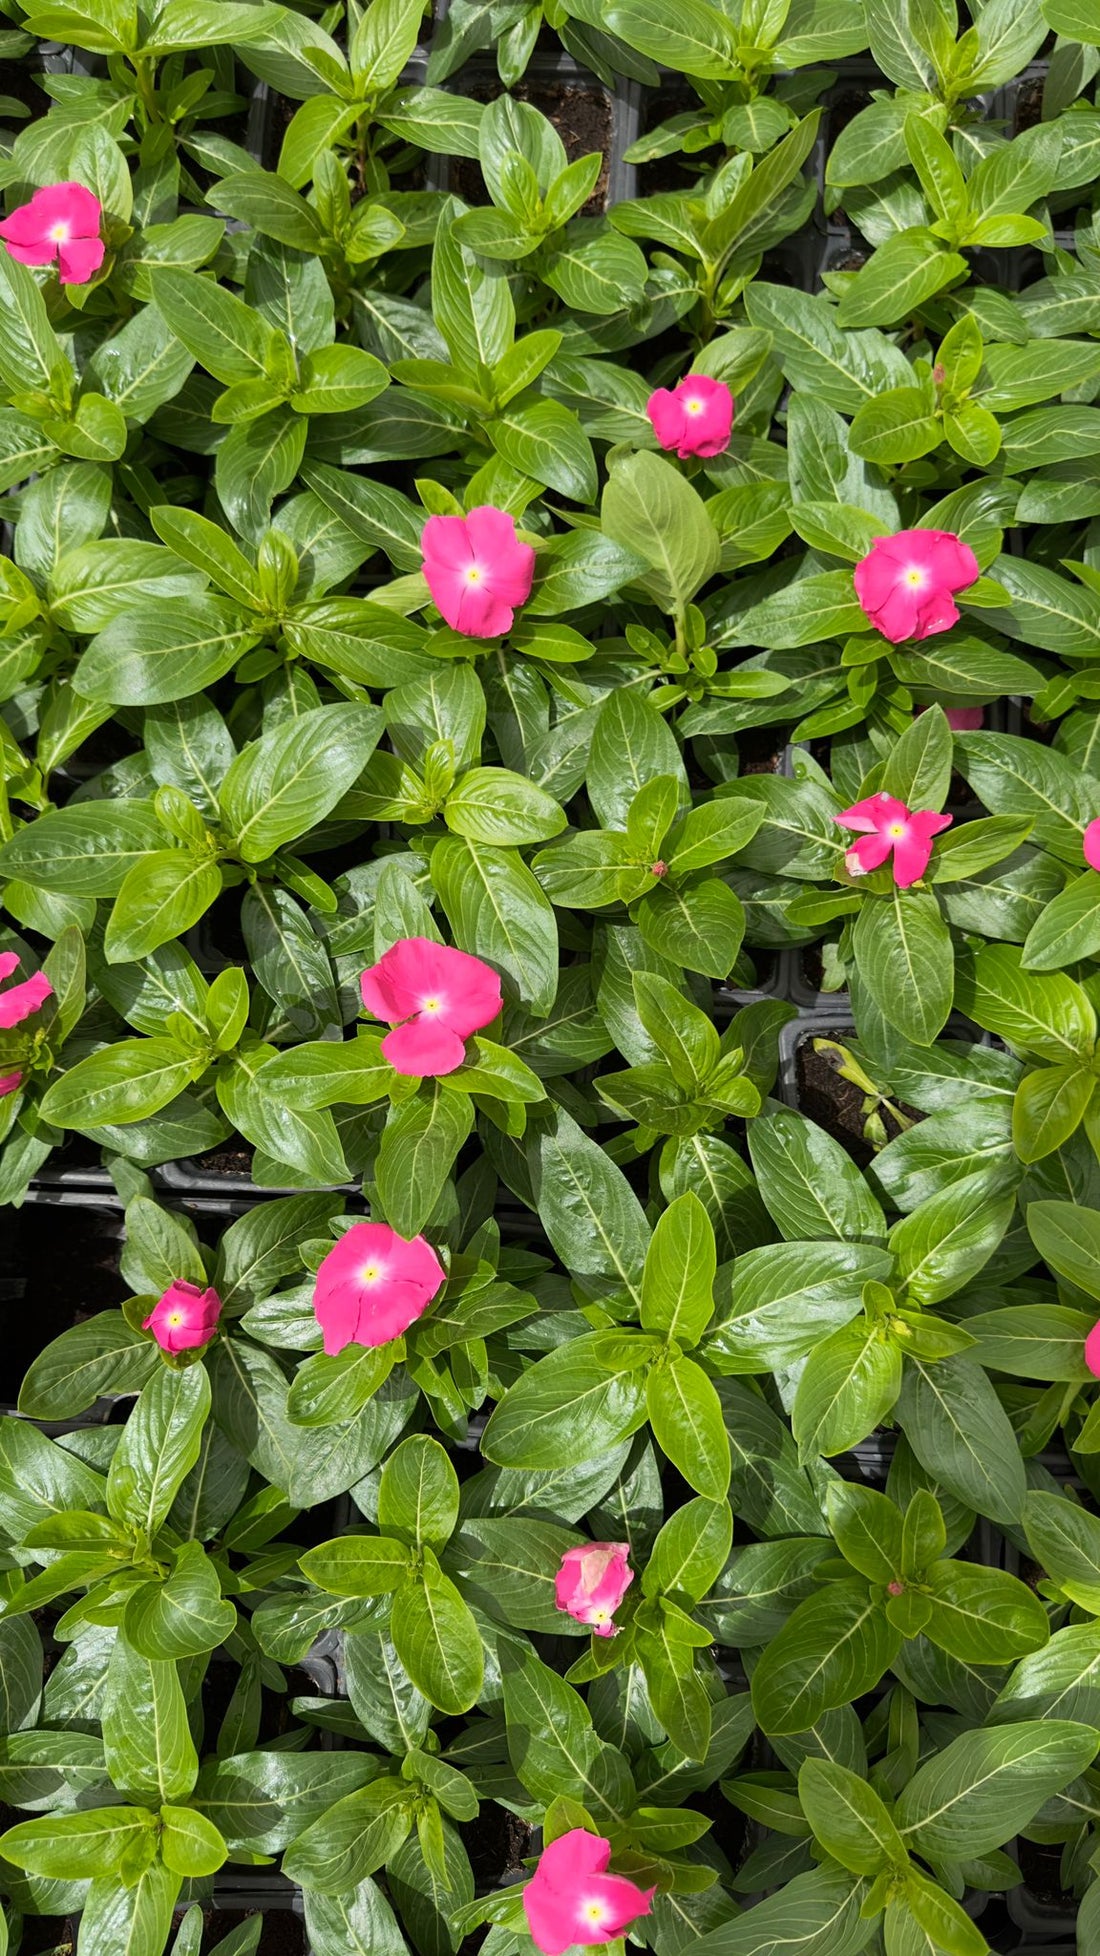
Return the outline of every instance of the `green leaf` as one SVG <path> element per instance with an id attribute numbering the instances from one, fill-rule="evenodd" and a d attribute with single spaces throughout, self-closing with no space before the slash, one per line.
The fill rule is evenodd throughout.
<path id="1" fill-rule="evenodd" d="M 670 461 L 643 450 L 611 468 L 601 505 L 604 534 L 644 558 L 653 571 L 646 583 L 656 598 L 671 609 L 681 609 L 718 568 L 721 543 L 699 495 Z"/>
<path id="2" fill-rule="evenodd" d="M 672 21 L 657 0 L 616 0 L 603 17 L 607 30 L 650 57 L 682 73 L 714 80 L 730 78 L 738 69 L 738 47 L 735 32 L 727 16 L 705 0 L 688 0 Z"/>
<path id="3" fill-rule="evenodd" d="M 884 1803 L 864 1779 L 841 1764 L 825 1758 L 808 1757 L 800 1767 L 798 1778 L 798 1799 L 821 1847 L 851 1873 L 872 1876 L 891 1866 L 907 1866 L 906 1850 Z"/>
<path id="4" fill-rule="evenodd" d="M 55 1815 L 22 1823 L 1 1835 L 4 1858 L 34 1875 L 71 1880 L 113 1874 L 126 1854 L 146 1830 L 156 1824 L 154 1816 L 139 1808 L 109 1805 L 84 1812 Z"/>
<path id="5" fill-rule="evenodd" d="M 120 1638 L 115 1641 L 108 1662 L 101 1719 L 107 1767 L 111 1783 L 136 1800 L 156 1804 L 186 1799 L 194 1784 L 199 1764 L 188 1726 L 186 1705 L 176 1663 L 167 1660 L 143 1658 Z"/>
<path id="6" fill-rule="evenodd" d="M 441 1553 L 453 1532 L 458 1517 L 459 1489 L 457 1475 L 442 1445 L 426 1436 L 414 1436 L 402 1442 L 386 1462 L 379 1485 L 378 1523 L 382 1531 L 418 1547 L 425 1545 Z"/>
<path id="7" fill-rule="evenodd" d="M 932 1607 L 923 1632 L 928 1639 L 965 1664 L 1007 1664 L 1045 1645 L 1050 1633 L 1044 1603 L 1021 1581 L 1002 1570 L 976 1568 L 964 1562 L 935 1562 L 927 1573 L 923 1594 Z"/>
<path id="8" fill-rule="evenodd" d="M 594 454 L 575 414 L 557 400 L 540 400 L 525 406 L 516 406 L 500 412 L 486 424 L 485 432 L 497 453 L 517 471 L 581 504 L 594 503 L 598 485 Z"/>
<path id="9" fill-rule="evenodd" d="M 101 1394 L 139 1391 L 160 1360 L 156 1344 L 131 1328 L 120 1311 L 113 1310 L 90 1317 L 51 1342 L 32 1363 L 20 1386 L 19 1409 L 29 1418 L 43 1420 L 70 1419 L 87 1411 Z"/>
<path id="10" fill-rule="evenodd" d="M 792 1411 L 792 1428 L 804 1459 L 841 1453 L 867 1437 L 891 1412 L 901 1387 L 902 1353 L 880 1325 L 858 1319 L 835 1330 L 809 1353 L 799 1379 Z"/>
<path id="11" fill-rule="evenodd" d="M 237 1621 L 234 1605 L 222 1597 L 216 1568 L 197 1541 L 190 1541 L 179 1550 L 174 1567 L 164 1583 L 146 1583 L 134 1593 L 126 1607 L 124 1626 L 126 1640 L 141 1656 L 175 1660 L 197 1656 L 216 1648 L 231 1636 Z"/>
<path id="12" fill-rule="evenodd" d="M 675 1199 L 658 1219 L 646 1256 L 641 1289 L 641 1321 L 643 1329 L 661 1334 L 670 1342 L 692 1345 L 699 1340 L 712 1314 L 716 1255 L 714 1230 L 700 1197 L 688 1191 Z"/>
<path id="13" fill-rule="evenodd" d="M 281 337 L 249 306 L 223 287 L 194 273 L 158 268 L 151 273 L 153 301 L 177 339 L 217 379 L 226 384 L 265 378 L 271 351 Z"/>
<path id="14" fill-rule="evenodd" d="M 121 706 L 152 705 L 187 697 L 224 676 L 239 659 L 257 643 L 262 633 L 231 601 L 211 594 L 173 601 L 166 617 L 164 602 L 141 602 L 119 613 L 88 645 L 73 676 L 74 688 L 82 697 Z"/>
<path id="15" fill-rule="evenodd" d="M 950 933 L 934 896 L 923 891 L 895 889 L 887 899 L 865 901 L 858 915 L 853 934 L 853 952 L 861 978 L 888 1023 L 917 1045 L 929 1046 L 944 1026 L 951 1009 L 954 986 L 954 956 Z"/>
<path id="16" fill-rule="evenodd" d="M 506 984 L 537 1017 L 546 1016 L 553 1005 L 558 979 L 557 929 L 552 907 L 523 859 L 512 851 L 479 844 L 466 837 L 449 837 L 437 842 L 431 854 L 431 876 L 460 948 L 480 957 L 502 971 Z"/>
<path id="17" fill-rule="evenodd" d="M 808 1730 L 829 1709 L 848 1704 L 875 1686 L 893 1660 L 903 1641 L 885 1617 L 881 1604 L 870 1596 L 866 1581 L 835 1582 L 800 1604 L 778 1635 L 764 1650 L 752 1676 L 752 1700 L 757 1720 L 766 1733 L 783 1734 Z"/>
<path id="18" fill-rule="evenodd" d="M 897 1419 L 920 1463 L 966 1505 L 1000 1523 L 1019 1520 L 1026 1492 L 1026 1477 L 1013 1429 L 987 1376 L 970 1357 L 956 1356 L 931 1364 L 911 1357 L 907 1364 L 897 1408 Z"/>
<path id="19" fill-rule="evenodd" d="M 426 1225 L 436 1206 L 458 1154 L 473 1125 L 473 1110 L 469 1102 L 433 1081 L 429 1090 L 392 1108 L 382 1133 L 375 1171 L 380 1200 L 386 1219 L 402 1238 L 411 1239 Z"/>
<path id="20" fill-rule="evenodd" d="M 222 873 L 214 858 L 194 856 L 184 849 L 168 849 L 151 853 L 129 871 L 112 909 L 104 940 L 104 954 L 110 964 L 135 962 L 191 928 L 213 904 L 222 890 Z"/>
<path id="21" fill-rule="evenodd" d="M 406 1544 L 384 1537 L 359 1535 L 342 1537 L 309 1551 L 299 1560 L 302 1573 L 319 1587 L 339 1596 L 368 1597 L 383 1595 L 397 1588 L 409 1578 L 415 1560 Z"/>
<path id="22" fill-rule="evenodd" d="M 318 707 L 286 722 L 241 750 L 230 766 L 219 791 L 223 818 L 245 862 L 261 862 L 308 831 L 327 815 L 361 772 L 383 729 L 382 714 L 376 709 L 350 704 Z M 319 751 L 326 756 L 323 770 L 316 765 Z"/>
<path id="23" fill-rule="evenodd" d="M 210 1383 L 204 1367 L 195 1363 L 180 1371 L 163 1365 L 142 1390 L 113 1455 L 107 1481 L 108 1508 L 116 1520 L 132 1523 L 152 1539 L 165 1519 L 180 1485 L 198 1458 L 202 1431 L 210 1408 Z"/>
<path id="24" fill-rule="evenodd" d="M 163 1110 L 204 1069 L 204 1060 L 172 1038 L 155 1038 L 122 1040 L 78 1062 L 53 1083 L 41 1103 L 42 1118 L 62 1127 L 88 1128 L 108 1124 L 133 1124 Z"/>
<path id="25" fill-rule="evenodd" d="M 429 1550 L 425 1558 L 422 1580 L 405 1584 L 394 1596 L 389 1630 L 399 1657 L 415 1686 L 440 1710 L 452 1716 L 472 1709 L 482 1689 L 484 1663 L 480 1637 L 474 1617 L 452 1582 L 440 1571 Z"/>
<path id="26" fill-rule="evenodd" d="M 721 1405 L 713 1383 L 692 1359 L 680 1356 L 651 1370 L 646 1383 L 646 1406 L 655 1441 L 692 1487 L 706 1498 L 717 1501 L 725 1498 L 730 1478 L 730 1456 Z"/>
<path id="27" fill-rule="evenodd" d="M 894 1817 L 907 1850 L 934 1859 L 965 1860 L 999 1847 L 1029 1823 L 1044 1802 L 1067 1785 L 1092 1762 L 1099 1741 L 1093 1729 L 1061 1720 L 1043 1720 L 963 1733 L 919 1769 L 900 1794 Z"/>
<path id="28" fill-rule="evenodd" d="M 38 888 L 67 895 L 104 897 L 117 895 L 129 871 L 149 853 L 163 846 L 164 832 L 149 800 L 83 803 L 42 814 L 0 846 L 0 877 L 23 880 Z"/>
<path id="29" fill-rule="evenodd" d="M 649 1236 L 644 1214 L 624 1175 L 596 1142 L 587 1137 L 566 1112 L 558 1110 L 553 1128 L 544 1130 L 532 1147 L 530 1160 L 533 1188 L 540 1219 L 558 1256 L 578 1280 L 605 1278 L 641 1304 L 642 1268 Z"/>
<path id="30" fill-rule="evenodd" d="M 572 1339 L 566 1346 L 547 1355 L 517 1379 L 494 1410 L 483 1437 L 482 1451 L 487 1459 L 506 1467 L 539 1468 L 577 1465 L 618 1445 L 644 1424 L 646 1416 L 645 1376 L 641 1368 L 654 1347 L 648 1339 L 637 1339 L 637 1355 L 629 1369 L 613 1370 L 601 1355 L 601 1332 Z"/>

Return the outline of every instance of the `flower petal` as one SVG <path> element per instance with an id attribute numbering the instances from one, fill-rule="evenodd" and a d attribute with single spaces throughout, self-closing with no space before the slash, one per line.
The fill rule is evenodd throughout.
<path id="1" fill-rule="evenodd" d="M 462 1037 L 438 1019 L 422 1014 L 391 1031 L 382 1041 L 381 1050 L 384 1058 L 401 1074 L 423 1078 L 435 1077 L 453 1072 L 462 1064 L 465 1057 L 465 1047 Z"/>

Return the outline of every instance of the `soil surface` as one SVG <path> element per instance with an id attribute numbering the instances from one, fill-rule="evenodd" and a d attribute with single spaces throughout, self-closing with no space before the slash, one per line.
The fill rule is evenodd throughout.
<path id="1" fill-rule="evenodd" d="M 0 1298 L 5 1303 L 3 1365 L 0 1375 L 0 1399 L 14 1401 L 19 1384 L 32 1362 L 50 1341 L 86 1317 L 116 1307 L 130 1294 L 118 1271 L 119 1233 L 117 1220 L 100 1212 L 58 1204 L 29 1204 L 17 1212 L 9 1212 L 0 1237 Z"/>
<path id="2" fill-rule="evenodd" d="M 837 1139 L 860 1167 L 867 1167 L 876 1152 L 863 1134 L 867 1116 L 863 1111 L 864 1091 L 839 1074 L 830 1055 L 816 1052 L 811 1038 L 806 1038 L 797 1048 L 795 1066 L 799 1110 Z M 880 1109 L 890 1140 L 902 1131 L 887 1109 Z M 842 1044 L 849 1035 L 842 1030 L 835 1035 Z M 903 1109 L 919 1118 L 916 1110 Z"/>
<path id="3" fill-rule="evenodd" d="M 528 103 L 549 119 L 560 137 L 570 163 L 583 156 L 599 151 L 605 159 L 591 196 L 581 208 L 580 215 L 598 215 L 605 211 L 610 171 L 609 155 L 612 131 L 612 100 L 602 86 L 594 82 L 535 79 L 518 83 L 511 92 L 517 100 Z M 449 188 L 471 206 L 487 206 L 491 201 L 477 159 L 459 157 L 450 161 Z M 505 91 L 497 79 L 485 76 L 471 81 L 463 91 L 474 101 L 488 102 L 496 99 Z"/>

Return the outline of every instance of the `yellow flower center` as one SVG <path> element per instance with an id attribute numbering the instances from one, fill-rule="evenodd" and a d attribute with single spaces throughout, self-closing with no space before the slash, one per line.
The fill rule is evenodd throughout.
<path id="1" fill-rule="evenodd" d="M 175 1328 L 183 1324 L 184 1319 L 182 1311 L 177 1310 L 169 1313 L 166 1320 L 169 1327 Z"/>
<path id="2" fill-rule="evenodd" d="M 380 1267 L 374 1263 L 368 1263 L 361 1271 L 361 1281 L 367 1285 L 378 1281 L 382 1274 Z"/>
<path id="3" fill-rule="evenodd" d="M 465 574 L 466 580 L 471 585 L 477 584 L 480 580 L 482 574 L 480 566 L 473 564 L 468 567 Z"/>
<path id="4" fill-rule="evenodd" d="M 441 1008 L 441 1001 L 437 996 L 424 999 L 421 1003 L 420 1010 L 427 1013 L 437 1013 Z"/>
<path id="5" fill-rule="evenodd" d="M 51 241 L 58 242 L 68 242 L 70 233 L 70 227 L 66 221 L 60 219 L 50 230 L 48 234 Z"/>
<path id="6" fill-rule="evenodd" d="M 925 573 L 919 567 L 911 567 L 905 574 L 905 581 L 911 588 L 918 589 L 923 586 L 925 579 Z"/>
<path id="7" fill-rule="evenodd" d="M 691 415 L 697 415 L 703 412 L 704 408 L 704 402 L 698 397 L 688 397 L 685 402 L 685 408 L 687 413 Z"/>
<path id="8" fill-rule="evenodd" d="M 582 1914 L 585 1920 L 595 1926 L 601 1926 L 605 1917 L 605 1908 L 603 1903 L 597 1898 L 583 1904 Z"/>
<path id="9" fill-rule="evenodd" d="M 906 824 L 899 822 L 895 822 L 888 826 L 887 832 L 890 837 L 896 839 L 903 837 L 906 832 Z"/>

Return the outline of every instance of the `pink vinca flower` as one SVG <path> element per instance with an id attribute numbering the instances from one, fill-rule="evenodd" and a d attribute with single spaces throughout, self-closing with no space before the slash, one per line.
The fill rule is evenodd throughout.
<path id="1" fill-rule="evenodd" d="M 398 1072 L 409 1076 L 432 1077 L 452 1072 L 464 1062 L 466 1038 L 492 1021 L 502 1009 L 501 985 L 497 973 L 476 957 L 426 938 L 416 937 L 397 941 L 376 964 L 361 974 L 360 987 L 364 1006 L 371 1016 L 394 1027 L 382 1041 L 382 1054 Z"/>
<path id="2" fill-rule="evenodd" d="M 959 614 L 952 595 L 973 583 L 980 574 L 974 551 L 954 534 L 930 529 L 915 529 L 876 539 L 869 553 L 854 568 L 855 595 L 869 621 L 890 641 L 921 640 L 956 624 Z"/>
<path id="3" fill-rule="evenodd" d="M 22 1073 L 17 1070 L 10 1073 L 0 1076 L 0 1099 L 17 1091 L 22 1082 Z"/>
<path id="4" fill-rule="evenodd" d="M 397 1338 L 421 1316 L 444 1282 L 446 1273 L 430 1244 L 421 1236 L 406 1241 L 385 1223 L 356 1223 L 327 1254 L 318 1269 L 314 1297 L 314 1312 L 323 1331 L 325 1353 L 336 1354 L 350 1343 L 376 1348 Z"/>
<path id="5" fill-rule="evenodd" d="M 531 590 L 535 561 L 534 547 L 518 540 L 512 514 L 491 506 L 478 506 L 464 516 L 432 515 L 422 531 L 423 570 L 434 602 L 449 626 L 462 634 L 478 638 L 497 638 L 511 630 L 516 609 L 526 602 Z"/>
<path id="6" fill-rule="evenodd" d="M 1100 870 L 1100 817 L 1087 824 L 1083 837 L 1083 852 L 1086 863 L 1095 870 Z"/>
<path id="7" fill-rule="evenodd" d="M 711 458 L 723 452 L 729 444 L 734 416 L 734 401 L 729 388 L 724 383 L 702 375 L 689 375 L 672 390 L 662 388 L 654 391 L 648 400 L 646 412 L 662 449 L 677 452 L 681 458 L 696 457 Z"/>
<path id="8" fill-rule="evenodd" d="M 911 813 L 901 801 L 884 791 L 853 805 L 833 819 L 840 825 L 861 832 L 858 841 L 845 852 L 845 865 L 850 876 L 861 876 L 879 868 L 892 854 L 894 883 L 900 888 L 908 888 L 924 874 L 931 856 L 933 838 L 952 824 L 952 816 L 927 811 Z"/>
<path id="9" fill-rule="evenodd" d="M 1087 1367 L 1095 1376 L 1100 1377 L 1100 1320 L 1093 1327 L 1085 1340 L 1084 1356 Z"/>
<path id="10" fill-rule="evenodd" d="M 37 266 L 58 262 L 60 280 L 71 285 L 87 283 L 100 268 L 106 250 L 100 235 L 102 208 L 98 199 L 80 183 L 64 182 L 41 189 L 0 224 L 0 236 L 12 257 L 23 264 Z"/>
<path id="11" fill-rule="evenodd" d="M 591 1626 L 595 1635 L 607 1638 L 618 1633 L 613 1616 L 635 1576 L 629 1565 L 629 1544 L 587 1543 L 574 1547 L 565 1553 L 555 1581 L 556 1603 L 558 1609 L 571 1615 L 577 1622 Z"/>
<path id="12" fill-rule="evenodd" d="M 204 1346 L 214 1337 L 222 1309 L 221 1299 L 213 1288 L 206 1288 L 181 1280 L 174 1280 L 159 1300 L 148 1318 L 143 1321 L 143 1328 L 152 1331 L 155 1340 L 162 1350 L 171 1355 Z"/>
<path id="13" fill-rule="evenodd" d="M 559 1837 L 544 1849 L 532 1880 L 523 1888 L 523 1904 L 532 1938 L 543 1956 L 559 1956 L 572 1945 L 604 1945 L 621 1937 L 634 1921 L 649 1914 L 655 1888 L 642 1889 L 626 1877 L 606 1873 L 611 1855 L 610 1841 L 578 1827 Z"/>
<path id="14" fill-rule="evenodd" d="M 53 993 L 53 988 L 47 976 L 41 971 L 0 994 L 0 1029 L 11 1029 L 37 1011 Z M 11 976 L 22 962 L 15 952 L 0 953 L 0 981 Z"/>

